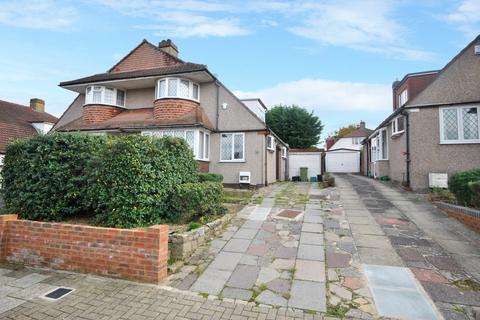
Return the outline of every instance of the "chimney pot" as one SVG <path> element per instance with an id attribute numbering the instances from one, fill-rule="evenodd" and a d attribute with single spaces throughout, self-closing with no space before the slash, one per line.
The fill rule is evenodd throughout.
<path id="1" fill-rule="evenodd" d="M 158 46 L 161 50 L 175 57 L 178 57 L 179 51 L 178 52 L 178 47 L 173 43 L 171 39 L 167 39 L 161 41 Z"/>
<path id="2" fill-rule="evenodd" d="M 365 125 L 366 125 L 364 121 L 361 121 L 360 124 L 360 128 L 361 128 L 365 129 Z"/>
<path id="3" fill-rule="evenodd" d="M 30 108 L 35 111 L 40 112 L 45 112 L 45 101 L 41 99 L 37 98 L 31 98 L 30 101 Z"/>

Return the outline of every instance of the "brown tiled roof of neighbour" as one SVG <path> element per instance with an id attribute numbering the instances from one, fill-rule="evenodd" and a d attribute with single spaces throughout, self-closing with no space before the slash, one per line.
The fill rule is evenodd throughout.
<path id="1" fill-rule="evenodd" d="M 308 148 L 294 148 L 290 149 L 290 152 L 324 152 L 324 148 L 310 147 Z"/>
<path id="2" fill-rule="evenodd" d="M 357 128 L 357 129 L 350 133 L 342 137 L 342 138 L 355 137 L 367 137 L 374 131 L 366 128 Z"/>
<path id="3" fill-rule="evenodd" d="M 171 126 L 180 126 L 201 125 L 208 129 L 213 129 L 213 127 L 202 107 L 198 107 L 196 112 L 192 112 L 180 117 L 174 119 L 164 120 L 155 119 L 153 113 L 153 108 L 129 109 L 122 112 L 116 116 L 108 120 L 98 123 L 88 124 L 83 122 L 81 117 L 55 129 L 58 131 L 104 130 L 119 129 L 143 129 L 155 127 Z"/>
<path id="4" fill-rule="evenodd" d="M 53 115 L 43 112 L 38 112 L 31 109 L 30 107 L 0 100 L 0 152 L 5 153 L 5 148 L 8 142 L 14 139 L 26 138 L 37 134 L 36 130 L 32 125 L 32 123 L 39 122 L 44 122 L 55 123 L 58 119 Z"/>
<path id="5" fill-rule="evenodd" d="M 188 63 L 184 63 L 175 65 L 152 69 L 139 70 L 133 71 L 113 73 L 102 73 L 74 80 L 62 82 L 59 84 L 61 87 L 73 85 L 91 83 L 104 81 L 126 79 L 146 77 L 153 76 L 168 75 L 173 74 L 186 73 L 198 71 L 208 71 L 206 65 L 200 64 Z"/>

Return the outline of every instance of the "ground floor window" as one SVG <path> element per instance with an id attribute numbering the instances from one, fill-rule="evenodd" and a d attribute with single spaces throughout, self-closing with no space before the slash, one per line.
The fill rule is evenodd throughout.
<path id="1" fill-rule="evenodd" d="M 378 160 L 388 160 L 388 143 L 387 130 L 385 129 L 380 129 L 371 139 L 371 154 L 372 162 L 374 162 Z"/>
<path id="2" fill-rule="evenodd" d="M 476 106 L 466 106 L 461 107 L 446 107 L 440 109 L 440 143 L 480 143 L 480 126 L 478 113 L 480 108 Z"/>
<path id="3" fill-rule="evenodd" d="M 220 161 L 245 161 L 245 137 L 244 133 L 221 133 L 220 150 Z"/>
<path id="4" fill-rule="evenodd" d="M 187 129 L 183 130 L 169 129 L 164 130 L 155 130 L 143 131 L 142 135 L 146 136 L 161 137 L 167 136 L 184 138 L 192 150 L 196 159 L 201 160 L 209 160 L 210 142 L 210 135 L 208 132 L 196 129 L 192 130 Z"/>

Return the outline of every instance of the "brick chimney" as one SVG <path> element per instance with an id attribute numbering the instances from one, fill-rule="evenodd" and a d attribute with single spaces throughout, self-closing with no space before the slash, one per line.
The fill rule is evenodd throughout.
<path id="1" fill-rule="evenodd" d="M 365 125 L 366 125 L 364 121 L 361 121 L 359 127 L 363 129 L 365 129 Z"/>
<path id="2" fill-rule="evenodd" d="M 326 150 L 329 150 L 335 143 L 335 139 L 333 137 L 330 137 L 326 138 L 326 144 L 325 142 Z"/>
<path id="3" fill-rule="evenodd" d="M 45 101 L 41 99 L 37 98 L 31 98 L 30 101 L 30 108 L 35 111 L 40 112 L 45 112 Z"/>
<path id="4" fill-rule="evenodd" d="M 167 39 L 161 41 L 158 46 L 161 50 L 175 57 L 178 57 L 179 52 L 177 46 L 170 40 L 172 39 Z"/>

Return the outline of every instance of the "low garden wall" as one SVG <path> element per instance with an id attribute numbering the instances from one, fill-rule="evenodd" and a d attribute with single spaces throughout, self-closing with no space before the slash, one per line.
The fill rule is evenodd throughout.
<path id="1" fill-rule="evenodd" d="M 168 242 L 168 225 L 157 225 L 142 229 L 119 229 L 57 223 L 18 220 L 16 215 L 0 215 L 0 261 L 5 261 L 39 267 L 43 267 L 95 274 L 151 283 L 157 283 L 167 276 Z"/>
<path id="2" fill-rule="evenodd" d="M 444 211 L 449 215 L 459 220 L 466 225 L 478 232 L 480 232 L 480 210 L 465 207 L 451 204 L 443 202 L 434 202 L 435 205 Z"/>

